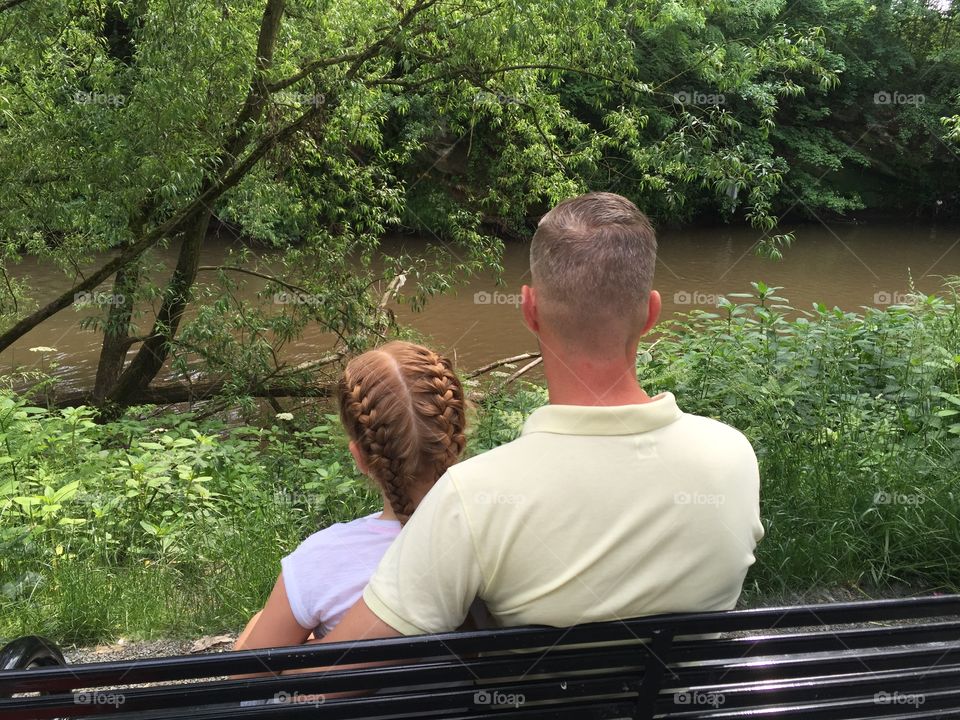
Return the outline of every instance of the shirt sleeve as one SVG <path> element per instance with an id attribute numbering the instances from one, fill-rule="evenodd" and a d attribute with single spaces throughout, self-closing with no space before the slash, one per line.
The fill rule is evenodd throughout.
<path id="1" fill-rule="evenodd" d="M 303 582 L 304 575 L 311 570 L 311 553 L 308 539 L 294 550 L 291 554 L 281 559 L 281 565 L 287 597 L 293 615 L 297 622 L 303 629 L 315 630 L 321 622 L 320 604 L 310 591 L 314 589 L 310 583 Z"/>
<path id="2" fill-rule="evenodd" d="M 364 601 L 380 619 L 404 635 L 413 635 L 453 631 L 462 624 L 474 600 L 482 591 L 483 582 L 473 537 L 459 492 L 449 470 L 428 493 L 387 552 L 363 593 Z"/>

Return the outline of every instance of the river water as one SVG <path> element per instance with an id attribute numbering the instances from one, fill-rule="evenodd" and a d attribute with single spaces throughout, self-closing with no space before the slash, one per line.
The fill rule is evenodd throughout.
<path id="1" fill-rule="evenodd" d="M 749 291 L 751 280 L 784 287 L 780 292 L 795 308 L 808 309 L 814 301 L 850 310 L 899 302 L 912 285 L 924 293 L 940 290 L 943 276 L 960 275 L 960 227 L 885 221 L 858 225 L 802 225 L 794 228 L 797 240 L 780 261 L 767 260 L 754 253 L 760 233 L 748 227 L 732 226 L 661 231 L 655 285 L 664 297 L 664 320 L 695 308 L 709 309 L 721 294 Z M 414 314 L 406 304 L 395 308 L 399 318 L 424 334 L 435 347 L 455 358 L 459 368 L 468 370 L 500 358 L 536 349 L 535 341 L 523 325 L 516 303 L 521 285 L 528 280 L 527 243 L 511 243 L 505 248 L 501 286 L 491 276 L 477 277 L 451 294 L 432 299 L 424 310 Z M 79 325 L 87 314 L 70 307 L 38 327 L 0 355 L 0 372 L 57 364 L 56 373 L 67 387 L 80 388 L 92 385 L 102 335 Z M 59 269 L 29 258 L 11 269 L 13 274 L 27 279 L 40 304 L 56 296 L 67 284 Z M 316 327 L 286 349 L 285 358 L 293 362 L 314 359 L 330 347 L 330 339 Z M 226 257 L 228 242 L 210 238 L 201 263 L 214 266 Z M 393 239 L 385 247 L 416 252 L 427 240 Z M 253 296 L 264 283 L 248 277 L 243 292 Z M 159 252 L 159 258 L 170 268 L 175 261 L 173 249 Z M 49 354 L 29 351 L 38 345 L 57 348 Z"/>

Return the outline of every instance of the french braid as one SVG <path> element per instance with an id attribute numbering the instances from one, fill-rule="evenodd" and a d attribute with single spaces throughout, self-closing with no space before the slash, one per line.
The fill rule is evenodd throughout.
<path id="1" fill-rule="evenodd" d="M 463 390 L 449 360 L 424 347 L 406 342 L 394 341 L 356 357 L 348 363 L 340 383 L 340 416 L 348 434 L 359 446 L 365 458 L 370 475 L 381 487 L 394 512 L 403 524 L 416 509 L 410 491 L 417 485 L 434 483 L 458 458 L 465 445 L 465 404 Z"/>

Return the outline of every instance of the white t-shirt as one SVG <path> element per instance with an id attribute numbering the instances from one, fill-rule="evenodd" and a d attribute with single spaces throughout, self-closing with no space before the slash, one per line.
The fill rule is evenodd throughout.
<path id="1" fill-rule="evenodd" d="M 318 638 L 334 628 L 348 609 L 360 599 L 363 590 L 386 551 L 400 532 L 401 524 L 395 520 L 378 519 L 379 512 L 345 523 L 338 523 L 312 534 L 281 562 L 287 595 L 294 617 L 303 628 L 312 630 Z"/>

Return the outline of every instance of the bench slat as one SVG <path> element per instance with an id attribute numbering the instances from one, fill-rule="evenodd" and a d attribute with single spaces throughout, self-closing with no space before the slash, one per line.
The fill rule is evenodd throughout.
<path id="1" fill-rule="evenodd" d="M 320 676 L 289 676 L 229 681 L 217 681 L 191 685 L 167 685 L 110 691 L 124 693 L 123 710 L 157 707 L 159 701 L 170 707 L 272 697 L 278 692 L 325 692 L 374 689 L 385 687 L 411 687 L 460 681 L 470 683 L 471 691 L 479 688 L 472 683 L 476 679 L 485 679 L 487 683 L 499 677 L 514 678 L 531 674 L 533 678 L 547 674 L 568 677 L 589 673 L 615 672 L 642 679 L 644 655 L 641 648 L 611 652 L 580 649 L 574 651 L 563 650 L 544 656 L 511 656 L 456 659 L 443 663 L 425 663 L 395 667 L 365 668 L 337 671 Z M 66 710 L 75 710 L 72 693 L 46 696 L 14 701 L 0 699 L 0 718 L 14 708 L 39 713 L 44 717 L 55 717 Z"/>
<path id="2" fill-rule="evenodd" d="M 885 646 L 906 645 L 939 641 L 960 641 L 960 621 L 942 622 L 853 629 L 846 628 L 774 635 L 757 635 L 738 638 L 688 641 L 676 640 L 671 655 L 673 661 L 720 659 L 730 657 L 750 657 L 756 655 L 772 655 L 834 650 L 838 651 Z"/>
<path id="3" fill-rule="evenodd" d="M 508 697 L 522 693 L 524 700 L 518 707 L 506 706 L 500 709 L 475 702 L 476 694 L 483 691 L 476 687 L 405 692 L 327 701 L 318 706 L 311 703 L 290 703 L 240 708 L 237 702 L 218 706 L 192 709 L 184 708 L 125 712 L 122 705 L 109 715 L 117 720 L 170 720 L 183 717 L 189 712 L 188 717 L 203 720 L 210 718 L 291 718 L 308 717 L 335 720 L 355 720 L 380 717 L 429 717 L 430 713 L 443 713 L 444 718 L 465 715 L 472 717 L 501 717 L 507 712 L 529 715 L 540 711 L 533 703 L 554 700 L 579 702 L 592 697 L 602 698 L 599 705 L 610 704 L 624 705 L 624 699 L 633 700 L 639 689 L 639 681 L 628 676 L 614 676 L 575 680 L 530 682 L 519 686 L 506 684 L 495 689 L 501 696 Z M 488 688 L 491 695 L 495 688 Z"/>
<path id="4" fill-rule="evenodd" d="M 649 639 L 654 630 L 664 628 L 672 629 L 675 636 L 786 628 L 914 619 L 942 616 L 960 616 L 960 594 L 924 598 L 718 612 L 663 615 L 617 622 L 588 624 L 569 628 L 513 628 L 498 630 L 304 646 L 178 658 L 160 658 L 0 673 L 0 694 L 31 691 L 43 687 L 58 690 L 115 683 L 118 677 L 127 683 L 190 679 L 202 676 L 220 676 L 328 665 L 437 657 L 512 649 Z"/>
<path id="5" fill-rule="evenodd" d="M 892 704 L 886 705 L 877 703 L 871 699 L 864 699 L 794 704 L 771 705 L 761 708 L 722 709 L 714 710 L 695 709 L 669 714 L 658 714 L 653 717 L 665 720 L 727 720 L 770 717 L 791 720 L 859 720 L 886 719 L 960 717 L 960 690 L 945 691 L 924 693 L 924 704 L 915 710 Z"/>
<path id="6" fill-rule="evenodd" d="M 917 646 L 902 648 L 862 649 L 845 652 L 841 655 L 833 654 L 826 657 L 820 652 L 799 656 L 780 656 L 773 658 L 739 658 L 719 663 L 712 661 L 705 667 L 683 667 L 671 666 L 665 677 L 665 684 L 680 684 L 692 686 L 715 684 L 732 684 L 752 680 L 777 679 L 794 679 L 816 675 L 830 675 L 903 669 L 913 669 L 919 673 L 933 665 L 951 665 L 960 664 L 960 643 L 948 647 L 936 646 Z"/>

